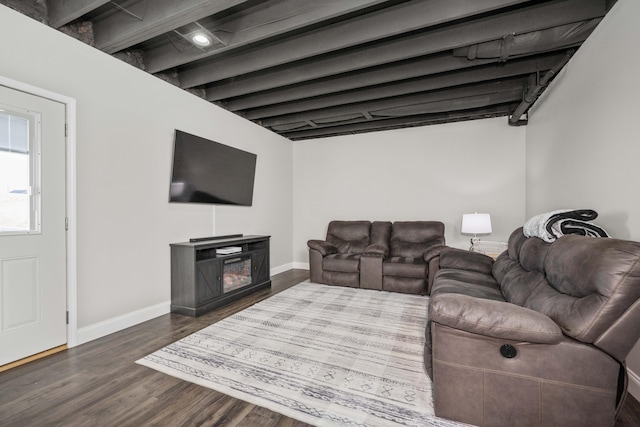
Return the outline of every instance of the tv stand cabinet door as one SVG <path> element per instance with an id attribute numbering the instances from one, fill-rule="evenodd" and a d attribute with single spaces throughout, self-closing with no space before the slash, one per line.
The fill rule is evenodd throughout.
<path id="1" fill-rule="evenodd" d="M 269 250 L 260 250 L 252 253 L 252 284 L 258 284 L 263 283 L 270 280 Z"/>
<path id="2" fill-rule="evenodd" d="M 198 261 L 196 264 L 196 280 L 195 287 L 196 307 L 206 304 L 214 300 L 221 295 L 221 262 L 217 259 L 210 259 L 208 260 Z"/>

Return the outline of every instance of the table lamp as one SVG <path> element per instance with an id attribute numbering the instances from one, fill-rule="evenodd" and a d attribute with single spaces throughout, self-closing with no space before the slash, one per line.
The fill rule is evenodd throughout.
<path id="1" fill-rule="evenodd" d="M 470 214 L 463 214 L 462 220 L 461 231 L 462 234 L 472 234 L 475 236 L 471 238 L 471 245 L 470 250 L 473 251 L 475 247 L 480 240 L 477 236 L 479 234 L 490 234 L 492 231 L 490 216 L 488 213 L 476 213 Z"/>

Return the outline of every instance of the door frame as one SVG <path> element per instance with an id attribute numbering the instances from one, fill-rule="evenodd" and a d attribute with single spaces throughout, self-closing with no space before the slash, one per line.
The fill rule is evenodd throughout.
<path id="1" fill-rule="evenodd" d="M 66 140 L 66 215 L 68 223 L 68 228 L 66 234 L 66 266 L 67 272 L 66 283 L 68 320 L 67 327 L 67 347 L 71 348 L 77 345 L 77 231 L 76 208 L 76 99 L 5 77 L 0 75 L 0 85 L 5 87 L 64 104 L 67 131 Z"/>

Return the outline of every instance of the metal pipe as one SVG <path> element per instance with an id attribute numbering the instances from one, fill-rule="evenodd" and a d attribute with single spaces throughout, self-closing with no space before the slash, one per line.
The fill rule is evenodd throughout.
<path id="1" fill-rule="evenodd" d="M 531 106 L 539 97 L 542 92 L 548 85 L 551 80 L 567 63 L 576 51 L 572 49 L 567 51 L 564 57 L 555 65 L 540 79 L 538 83 L 533 86 L 530 85 L 523 97 L 523 101 L 518 106 L 514 112 L 509 118 L 509 125 L 516 126 L 526 124 L 528 120 L 521 120 L 522 115 L 526 113 Z"/>

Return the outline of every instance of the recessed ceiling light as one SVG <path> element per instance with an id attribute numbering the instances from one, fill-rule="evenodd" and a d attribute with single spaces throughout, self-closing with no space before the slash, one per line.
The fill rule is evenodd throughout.
<path id="1" fill-rule="evenodd" d="M 206 35 L 202 33 L 195 33 L 191 38 L 192 42 L 197 45 L 203 47 L 207 47 L 211 45 L 212 44 L 212 40 Z"/>

